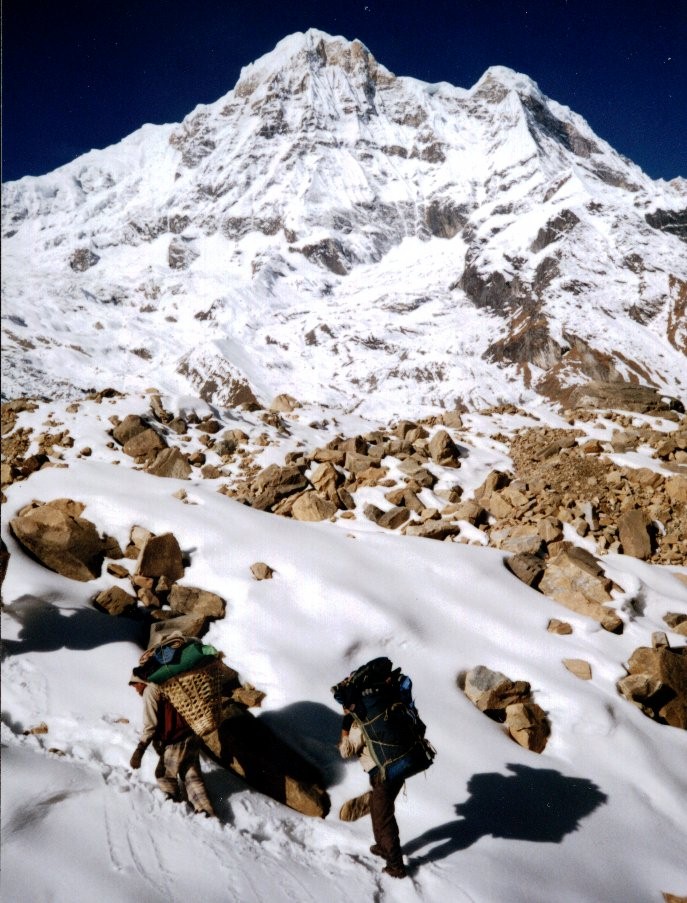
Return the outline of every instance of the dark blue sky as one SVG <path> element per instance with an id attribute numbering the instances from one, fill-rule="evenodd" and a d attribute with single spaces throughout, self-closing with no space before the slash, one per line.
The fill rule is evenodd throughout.
<path id="1" fill-rule="evenodd" d="M 111 145 L 146 123 L 177 123 L 199 103 L 213 102 L 234 87 L 240 68 L 272 49 L 283 36 L 312 27 L 350 39 L 359 38 L 382 64 L 398 75 L 471 87 L 489 65 L 504 65 L 531 76 L 546 95 L 570 107 L 585 118 L 597 134 L 655 178 L 687 177 L 687 0 L 414 0 L 129 0 L 3 0 L 3 181 L 45 173 L 89 150 Z"/>

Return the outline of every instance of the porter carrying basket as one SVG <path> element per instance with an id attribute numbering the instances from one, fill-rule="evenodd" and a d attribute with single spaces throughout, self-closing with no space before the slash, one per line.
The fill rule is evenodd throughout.
<path id="1" fill-rule="evenodd" d="M 219 753 L 217 731 L 221 721 L 221 688 L 223 676 L 223 664 L 219 658 L 202 667 L 187 671 L 172 677 L 160 684 L 160 690 L 198 736 L 215 752 Z"/>

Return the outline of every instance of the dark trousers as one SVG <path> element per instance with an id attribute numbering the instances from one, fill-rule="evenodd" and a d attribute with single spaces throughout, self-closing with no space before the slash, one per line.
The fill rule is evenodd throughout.
<path id="1" fill-rule="evenodd" d="M 395 816 L 395 800 L 403 785 L 403 780 L 387 781 L 381 781 L 377 770 L 370 778 L 371 790 L 370 810 L 374 837 L 376 843 L 380 848 L 388 863 L 392 865 L 402 865 L 402 857 L 398 826 Z"/>

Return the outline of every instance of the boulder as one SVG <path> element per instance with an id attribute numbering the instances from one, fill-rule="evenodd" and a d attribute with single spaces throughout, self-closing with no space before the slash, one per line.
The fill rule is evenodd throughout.
<path id="1" fill-rule="evenodd" d="M 618 522 L 619 537 L 622 547 L 623 553 L 644 560 L 651 556 L 652 548 L 651 537 L 649 531 L 652 521 L 644 510 L 634 509 L 622 514 Z"/>
<path id="2" fill-rule="evenodd" d="M 664 645 L 657 648 L 639 647 L 634 651 L 627 664 L 628 675 L 618 681 L 617 688 L 624 697 L 639 706 L 646 715 L 661 723 L 687 730 L 687 647 L 671 648 Z"/>
<path id="3" fill-rule="evenodd" d="M 136 567 L 136 574 L 141 576 L 158 578 L 164 576 L 170 581 L 174 581 L 183 577 L 184 571 L 183 556 L 178 542 L 172 532 L 156 536 L 151 536 L 145 540 L 140 552 Z"/>
<path id="4" fill-rule="evenodd" d="M 218 595 L 200 588 L 181 585 L 175 582 L 170 591 L 168 601 L 171 611 L 176 615 L 192 614 L 196 617 L 215 618 L 215 619 L 224 617 L 226 609 L 226 602 Z"/>
<path id="5" fill-rule="evenodd" d="M 261 470 L 251 485 L 253 496 L 252 506 L 261 510 L 265 510 L 273 505 L 279 500 L 284 497 L 307 488 L 308 482 L 300 468 L 294 465 L 281 466 L 272 464 Z"/>
<path id="6" fill-rule="evenodd" d="M 191 466 L 180 450 L 176 447 L 162 449 L 157 455 L 153 463 L 146 468 L 147 472 L 160 477 L 179 479 L 188 479 L 192 471 Z"/>
<path id="7" fill-rule="evenodd" d="M 541 558 L 534 554 L 528 553 L 518 553 L 505 560 L 505 564 L 508 569 L 523 582 L 529 586 L 536 588 L 545 570 L 545 563 Z"/>
<path id="8" fill-rule="evenodd" d="M 124 443 L 122 451 L 127 455 L 135 458 L 153 456 L 166 445 L 165 441 L 156 431 L 151 428 L 146 428 L 145 430 L 131 437 Z"/>
<path id="9" fill-rule="evenodd" d="M 125 445 L 127 441 L 149 429 L 148 424 L 139 415 L 130 414 L 125 417 L 124 420 L 117 424 L 112 431 L 113 438 L 121 445 Z"/>
<path id="10" fill-rule="evenodd" d="M 435 432 L 430 441 L 428 447 L 429 454 L 433 461 L 440 466 L 457 468 L 460 467 L 460 456 L 458 448 L 446 430 L 440 430 Z"/>
<path id="11" fill-rule="evenodd" d="M 291 510 L 292 517 L 298 520 L 316 522 L 331 518 L 338 510 L 338 506 L 334 503 L 323 497 L 314 491 L 307 491 L 300 496 L 295 502 Z"/>
<path id="12" fill-rule="evenodd" d="M 524 681 L 513 681 L 501 672 L 494 671 L 484 666 L 478 666 L 468 671 L 465 677 L 464 693 L 481 712 L 493 712 L 505 710 L 507 706 L 514 703 L 528 701 L 530 694 L 530 684 Z"/>
<path id="13" fill-rule="evenodd" d="M 46 504 L 31 509 L 10 520 L 11 531 L 22 547 L 46 567 L 63 576 L 83 582 L 99 577 L 104 557 L 103 541 L 100 537 L 94 524 L 90 521 L 77 515 L 68 514 L 67 509 Z M 78 503 L 71 503 L 78 505 L 74 510 L 84 510 Z"/>
<path id="14" fill-rule="evenodd" d="M 377 521 L 378 525 L 384 528 L 394 530 L 404 524 L 410 518 L 410 511 L 404 507 L 393 507 L 381 515 Z"/>
<path id="15" fill-rule="evenodd" d="M 319 493 L 326 497 L 331 501 L 335 501 L 338 486 L 343 482 L 343 477 L 331 462 L 321 462 L 314 471 L 310 479 L 311 483 Z"/>
<path id="16" fill-rule="evenodd" d="M 93 601 L 95 607 L 113 616 L 127 615 L 133 613 L 137 607 L 137 599 L 118 586 L 114 586 L 96 595 Z"/>
<path id="17" fill-rule="evenodd" d="M 611 600 L 610 590 L 613 585 L 611 581 L 603 576 L 602 570 L 595 558 L 589 553 L 576 547 L 570 547 L 560 551 L 547 565 L 538 587 L 541 592 L 573 611 L 588 616 L 599 622 L 603 628 L 612 632 L 622 632 L 623 622 L 616 613 L 602 604 Z"/>
<path id="18" fill-rule="evenodd" d="M 508 705 L 506 709 L 506 723 L 510 736 L 520 745 L 529 750 L 539 753 L 544 751 L 550 732 L 550 728 L 546 714 L 540 706 L 532 702 L 521 702 Z"/>
<path id="19" fill-rule="evenodd" d="M 273 732 L 263 719 L 257 719 L 241 705 L 232 700 L 224 707 L 225 716 L 211 744 L 205 748 L 209 756 L 244 779 L 251 787 L 304 814 L 323 818 L 328 814 L 330 807 L 329 797 L 325 789 L 324 779 L 319 770 Z"/>

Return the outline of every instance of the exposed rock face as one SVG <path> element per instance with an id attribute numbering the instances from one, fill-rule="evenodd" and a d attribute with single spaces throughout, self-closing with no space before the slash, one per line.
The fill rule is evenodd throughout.
<path id="1" fill-rule="evenodd" d="M 80 516 L 85 506 L 66 500 L 57 500 L 22 512 L 10 521 L 11 530 L 21 545 L 43 565 L 63 576 L 80 581 L 88 581 L 100 576 L 104 553 L 104 543 L 92 522 Z"/>
<path id="2" fill-rule="evenodd" d="M 642 559 L 646 559 L 650 557 L 652 550 L 652 544 L 649 530 L 652 524 L 651 518 L 643 510 L 636 509 L 626 512 L 621 516 L 618 525 L 620 542 L 624 553 Z"/>

